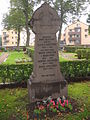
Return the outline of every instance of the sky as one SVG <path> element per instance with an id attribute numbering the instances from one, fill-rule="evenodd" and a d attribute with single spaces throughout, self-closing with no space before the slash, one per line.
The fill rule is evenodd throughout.
<path id="1" fill-rule="evenodd" d="M 9 4 L 9 0 L 0 0 L 0 34 L 1 36 L 1 31 L 3 27 L 2 28 L 1 21 L 2 23 L 3 14 L 7 13 L 8 11 L 8 9 L 10 5 Z"/>
<path id="2" fill-rule="evenodd" d="M 3 28 L 1 22 L 2 24 L 2 19 L 4 14 L 8 12 L 10 4 L 9 5 L 9 0 L 0 0 L 0 34 L 1 36 L 1 31 Z M 87 16 L 88 15 L 83 15 L 82 17 L 81 15 L 80 21 L 87 24 L 86 22 Z M 89 12 L 90 14 L 90 5 L 89 5 L 86 10 L 86 14 L 87 13 Z M 66 25 L 64 25 L 63 27 L 63 31 L 65 29 Z"/>

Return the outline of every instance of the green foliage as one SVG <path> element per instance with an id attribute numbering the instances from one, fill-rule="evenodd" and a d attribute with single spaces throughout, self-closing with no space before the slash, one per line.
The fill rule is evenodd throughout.
<path id="1" fill-rule="evenodd" d="M 16 65 L 18 64 L 14 65 L 16 64 L 6 65 L 0 65 L 0 77 L 3 81 L 4 78 L 5 81 L 12 82 L 18 82 L 27 81 L 29 78 L 32 72 L 33 66 L 33 64 L 31 63 L 29 64 L 20 64 Z M 85 77 L 90 76 L 90 61 L 70 61 L 66 62 L 62 62 L 60 63 L 61 69 L 61 71 L 66 79 L 72 77 Z"/>
<path id="2" fill-rule="evenodd" d="M 0 65 L 0 79 L 1 77 L 3 83 L 3 79 L 6 83 L 6 81 L 11 82 L 18 82 L 27 81 L 28 80 L 31 73 L 32 73 L 32 69 L 33 65 L 31 64 L 24 64 L 16 65 L 10 64 L 12 65 Z"/>
<path id="3" fill-rule="evenodd" d="M 69 102 L 68 107 L 70 110 L 71 112 L 73 108 L 71 104 Z"/>
<path id="4" fill-rule="evenodd" d="M 89 23 L 89 27 L 88 30 L 89 36 L 90 34 L 90 14 L 88 14 L 87 24 L 88 23 Z"/>
<path id="5" fill-rule="evenodd" d="M 8 120 L 16 118 L 14 119 L 19 120 L 26 120 L 27 116 L 27 114 L 26 107 L 29 101 L 28 100 L 28 96 L 27 92 L 28 94 L 27 88 L 23 89 L 24 88 L 19 88 L 15 89 L 6 89 L 0 90 L 0 120 Z M 69 97 L 77 100 L 78 104 L 80 107 L 81 109 L 83 106 L 84 111 L 82 112 L 70 113 L 66 114 L 68 113 L 62 113 L 61 117 L 57 116 L 52 119 L 57 120 L 57 119 L 62 120 L 81 120 L 89 118 L 90 114 L 90 82 L 86 82 L 82 83 L 81 82 L 79 83 L 69 84 L 68 87 L 68 95 Z M 51 120 L 51 118 L 46 118 L 49 120 Z"/>
<path id="6" fill-rule="evenodd" d="M 45 108 L 41 111 L 45 114 L 46 113 L 46 109 Z"/>
<path id="7" fill-rule="evenodd" d="M 34 114 L 39 115 L 41 114 L 41 111 L 39 109 L 35 109 L 34 112 Z"/>
<path id="8" fill-rule="evenodd" d="M 76 52 L 79 60 L 80 59 L 88 59 L 86 60 L 90 59 L 90 49 L 80 49 L 76 50 Z"/>
<path id="9" fill-rule="evenodd" d="M 24 28 L 26 29 L 27 37 L 26 46 L 29 46 L 29 38 L 30 40 L 29 36 L 30 38 L 29 27 L 31 26 L 28 25 L 28 21 L 30 21 L 33 11 L 34 3 L 34 1 L 30 0 L 10 0 L 11 6 L 11 10 L 12 8 L 18 10 L 18 11 L 22 11 L 23 15 L 21 18 L 24 17 L 23 21 L 24 20 L 25 21 L 24 24 L 25 24 Z"/>
<path id="10" fill-rule="evenodd" d="M 9 29 L 13 29 L 18 30 L 19 27 L 21 31 L 21 29 L 25 26 L 25 19 L 22 11 L 14 9 L 13 7 L 12 10 L 11 8 L 9 14 L 6 14 L 4 18 L 3 17 L 3 22 L 2 22 L 4 26 L 4 28 Z"/>
<path id="11" fill-rule="evenodd" d="M 90 61 L 84 60 L 82 61 L 75 61 L 61 62 L 60 64 L 61 68 L 61 72 L 62 72 L 65 78 L 76 77 L 85 77 L 90 76 Z"/>
<path id="12" fill-rule="evenodd" d="M 75 53 L 77 49 L 89 49 L 90 50 L 89 46 L 88 48 L 83 46 L 65 46 L 65 51 L 68 52 Z"/>
<path id="13" fill-rule="evenodd" d="M 22 59 L 29 59 L 28 55 L 24 54 L 21 50 L 21 52 L 14 51 L 12 52 L 8 52 L 9 55 L 8 58 L 3 64 L 16 64 L 16 61 L 17 59 L 22 61 Z"/>
<path id="14" fill-rule="evenodd" d="M 2 39 L 0 35 L 0 47 L 2 44 Z"/>
<path id="15" fill-rule="evenodd" d="M 59 102 L 58 109 L 61 111 L 65 111 L 65 107 L 62 107 L 60 103 Z"/>
<path id="16" fill-rule="evenodd" d="M 32 47 L 33 48 L 28 47 L 27 50 L 27 52 L 28 56 L 32 58 L 33 60 L 34 58 L 34 48 Z"/>

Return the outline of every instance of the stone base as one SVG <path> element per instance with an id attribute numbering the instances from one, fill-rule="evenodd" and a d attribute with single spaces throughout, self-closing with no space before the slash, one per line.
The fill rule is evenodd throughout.
<path id="1" fill-rule="evenodd" d="M 44 99 L 50 96 L 52 96 L 52 98 L 55 98 L 65 96 L 67 97 L 67 82 L 65 81 L 56 82 L 52 83 L 31 83 L 30 79 L 29 81 L 28 79 L 28 85 L 27 83 L 28 87 L 29 100 L 31 104 L 31 102 L 40 101 L 42 99 Z"/>

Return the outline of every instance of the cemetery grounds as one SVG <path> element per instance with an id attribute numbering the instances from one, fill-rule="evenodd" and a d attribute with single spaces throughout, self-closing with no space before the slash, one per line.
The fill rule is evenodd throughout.
<path id="1" fill-rule="evenodd" d="M 26 107 L 29 102 L 28 100 L 28 96 L 27 92 L 28 94 L 27 88 L 23 88 L 19 87 L 18 88 L 8 89 L 9 88 L 1 89 L 0 90 L 0 120 L 27 120 L 27 112 Z M 73 113 L 69 112 L 68 114 L 63 113 L 59 115 L 54 117 L 55 118 L 46 118 L 49 120 L 89 120 L 90 118 L 90 82 L 88 81 L 83 81 L 85 82 L 72 83 L 72 81 L 69 85 L 68 83 L 68 95 L 69 97 L 74 99 L 77 100 L 77 105 L 80 110 L 79 109 L 78 113 Z M 18 59 L 23 58 L 25 58 L 23 57 L 28 58 L 28 56 L 24 54 L 22 53 L 24 52 L 10 52 L 7 61 L 3 63 L 4 65 L 7 64 L 16 64 L 15 60 Z M 67 61 L 66 59 L 62 58 L 61 57 L 61 61 Z M 3 81 L 1 80 L 0 80 L 1 82 Z"/>

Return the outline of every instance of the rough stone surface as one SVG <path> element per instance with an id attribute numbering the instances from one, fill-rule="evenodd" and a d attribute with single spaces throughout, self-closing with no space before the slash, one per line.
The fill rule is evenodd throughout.
<path id="1" fill-rule="evenodd" d="M 56 36 L 56 34 L 59 28 L 60 20 L 55 10 L 52 8 L 46 3 L 44 3 L 40 8 L 36 10 L 32 17 L 31 22 L 30 20 L 30 25 L 32 28 L 32 30 L 35 34 L 35 47 L 34 62 L 34 66 L 32 76 L 31 74 L 30 79 L 28 82 L 28 88 L 29 98 L 30 102 L 33 102 L 37 100 L 42 99 L 46 97 L 51 96 L 55 98 L 59 96 L 67 96 L 67 84 L 62 75 L 60 71 L 59 60 L 57 43 Z"/>

